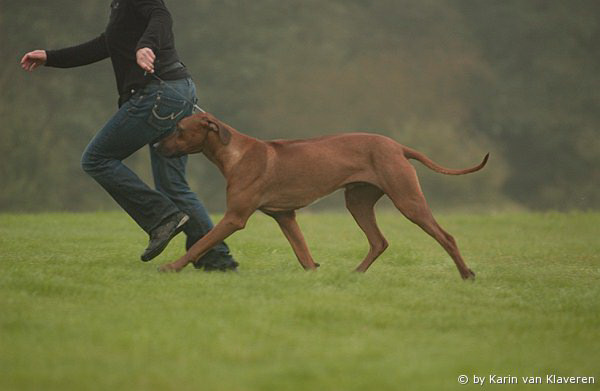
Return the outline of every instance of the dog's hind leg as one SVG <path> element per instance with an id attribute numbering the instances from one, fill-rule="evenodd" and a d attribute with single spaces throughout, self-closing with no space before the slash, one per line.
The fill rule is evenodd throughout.
<path id="1" fill-rule="evenodd" d="M 411 221 L 416 224 L 431 236 L 443 247 L 453 260 L 460 274 L 463 279 L 471 279 L 476 276 L 466 265 L 459 251 L 455 240 L 451 235 L 441 228 L 434 218 L 422 192 L 417 178 L 415 168 L 408 164 L 400 171 L 402 174 L 398 176 L 398 171 L 386 178 L 385 191 L 398 209 Z"/>
<path id="2" fill-rule="evenodd" d="M 376 219 L 374 212 L 374 206 L 384 193 L 378 188 L 369 184 L 359 184 L 346 187 L 345 194 L 346 206 L 359 226 L 365 234 L 369 242 L 370 247 L 368 253 L 364 259 L 355 270 L 361 272 L 365 272 L 380 254 L 388 247 L 388 243 L 377 226 Z"/>
<path id="3" fill-rule="evenodd" d="M 309 270 L 315 270 L 320 264 L 315 263 L 306 244 L 305 240 L 299 226 L 298 225 L 295 216 L 294 210 L 282 212 L 266 213 L 276 220 L 282 231 L 289 242 L 298 260 L 304 269 Z"/>

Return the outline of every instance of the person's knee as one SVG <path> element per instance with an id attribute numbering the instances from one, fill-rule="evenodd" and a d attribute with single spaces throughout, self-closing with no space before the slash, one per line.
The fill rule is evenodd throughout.
<path id="1" fill-rule="evenodd" d="M 105 165 L 105 160 L 96 155 L 87 148 L 82 155 L 80 163 L 82 170 L 92 177 L 98 176 L 102 172 Z"/>
<path id="2" fill-rule="evenodd" d="M 80 164 L 83 171 L 91 175 L 95 168 L 96 167 L 95 160 L 92 156 L 92 154 L 86 149 L 83 153 L 81 157 Z"/>

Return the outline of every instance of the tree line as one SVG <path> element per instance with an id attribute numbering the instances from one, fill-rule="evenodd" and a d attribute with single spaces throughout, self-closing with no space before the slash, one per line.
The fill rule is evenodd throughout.
<path id="1" fill-rule="evenodd" d="M 491 160 L 482 172 L 460 178 L 448 178 L 418 168 L 426 196 L 436 207 L 496 207 L 515 205 L 535 209 L 590 209 L 599 207 L 600 155 L 600 3 L 593 0 L 569 2 L 551 0 L 507 1 L 446 0 L 426 1 L 386 0 L 273 1 L 191 0 L 184 3 L 166 0 L 175 22 L 176 41 L 180 55 L 198 84 L 199 104 L 239 130 L 259 138 L 302 138 L 347 131 L 366 131 L 384 134 L 420 150 L 441 164 L 456 168 L 474 165 L 489 151 Z M 0 207 L 1 211 L 80 210 L 111 208 L 115 205 L 79 167 L 80 154 L 94 134 L 116 109 L 116 90 L 109 60 L 70 71 L 46 68 L 27 75 L 17 64 L 24 52 L 37 48 L 57 48 L 80 43 L 101 33 L 107 21 L 110 2 L 62 0 L 33 2 L 0 2 L 0 51 L 5 60 L 0 72 L 0 173 L 2 180 Z M 224 181 L 208 161 L 194 155 L 188 168 L 191 185 L 214 211 L 223 209 Z M 147 151 L 140 151 L 126 162 L 151 184 Z"/>

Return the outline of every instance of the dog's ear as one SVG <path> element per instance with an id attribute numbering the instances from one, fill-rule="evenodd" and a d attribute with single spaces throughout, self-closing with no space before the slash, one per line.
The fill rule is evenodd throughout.
<path id="1" fill-rule="evenodd" d="M 219 137 L 222 144 L 227 145 L 228 145 L 231 139 L 231 135 L 230 131 L 220 124 L 209 120 L 208 123 L 209 128 L 214 131 L 217 132 Z"/>
<path id="2" fill-rule="evenodd" d="M 231 139 L 231 132 L 226 128 L 222 126 L 221 126 L 218 133 L 222 144 L 227 145 L 230 143 Z"/>
<path id="3" fill-rule="evenodd" d="M 219 132 L 220 128 L 220 126 L 216 123 L 212 121 L 208 120 L 207 122 L 208 126 L 212 131 Z"/>

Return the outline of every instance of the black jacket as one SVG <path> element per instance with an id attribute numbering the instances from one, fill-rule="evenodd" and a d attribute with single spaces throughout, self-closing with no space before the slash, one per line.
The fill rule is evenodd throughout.
<path id="1" fill-rule="evenodd" d="M 129 97 L 133 90 L 137 90 L 148 82 L 152 76 L 145 73 L 136 62 L 136 51 L 141 48 L 148 47 L 156 54 L 155 73 L 165 80 L 172 80 L 189 77 L 187 70 L 183 67 L 172 67 L 180 61 L 175 48 L 171 16 L 165 5 L 163 0 L 112 0 L 109 22 L 104 32 L 96 38 L 80 45 L 57 50 L 47 50 L 47 59 L 46 66 L 64 68 L 75 67 L 90 64 L 111 57 L 121 104 Z M 167 68 L 168 72 L 160 72 Z"/>

